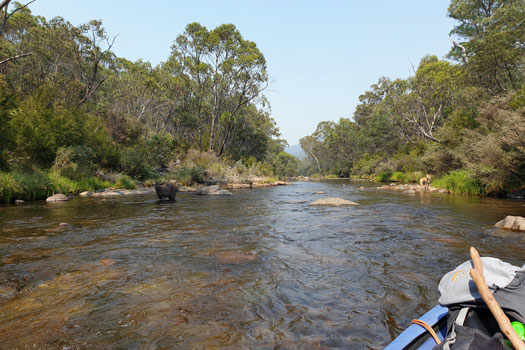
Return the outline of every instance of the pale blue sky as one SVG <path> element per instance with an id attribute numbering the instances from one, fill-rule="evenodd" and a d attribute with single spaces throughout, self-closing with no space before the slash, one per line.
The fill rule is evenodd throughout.
<path id="1" fill-rule="evenodd" d="M 450 46 L 448 34 L 454 23 L 445 16 L 450 0 L 294 1 L 227 1 L 208 0 L 178 1 L 161 0 L 149 1 L 127 0 L 38 0 L 31 7 L 34 13 L 47 17 L 62 16 L 74 24 L 81 24 L 93 19 L 102 19 L 110 34 L 119 36 L 114 49 L 117 55 L 133 60 L 141 58 L 156 64 L 168 58 L 171 44 L 188 23 L 196 21 L 210 28 L 225 23 L 234 23 L 245 39 L 255 41 L 267 59 L 271 83 L 267 92 L 272 108 L 272 113 L 283 135 L 291 145 L 298 143 L 299 138 L 312 133 L 318 122 L 325 120 L 337 120 L 341 117 L 351 117 L 360 95 L 382 76 L 405 78 L 424 55 L 433 54 L 443 58 Z"/>

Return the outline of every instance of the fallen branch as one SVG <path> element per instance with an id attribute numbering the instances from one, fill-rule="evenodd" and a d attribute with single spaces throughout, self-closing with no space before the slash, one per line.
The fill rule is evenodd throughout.
<path id="1" fill-rule="evenodd" d="M 510 321 L 497 302 L 487 285 L 483 273 L 483 267 L 481 259 L 477 250 L 473 247 L 470 248 L 470 253 L 474 268 L 470 270 L 470 274 L 482 298 L 495 318 L 501 330 L 510 341 L 516 350 L 525 350 L 525 344 L 517 334 L 511 324 Z"/>
<path id="2" fill-rule="evenodd" d="M 25 57 L 30 56 L 32 55 L 31 51 L 30 53 L 27 53 L 14 56 L 8 58 L 1 61 L 0 60 L 0 65 L 2 65 L 14 60 Z"/>

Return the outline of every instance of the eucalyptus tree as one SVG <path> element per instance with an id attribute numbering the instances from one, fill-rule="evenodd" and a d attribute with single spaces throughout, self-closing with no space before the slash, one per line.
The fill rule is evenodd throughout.
<path id="1" fill-rule="evenodd" d="M 525 2 L 521 0 L 452 0 L 448 10 L 449 16 L 458 22 L 450 34 L 463 42 L 454 46 L 450 55 L 464 62 L 474 83 L 485 88 L 493 95 L 519 87 L 523 81 L 524 66 L 523 58 L 525 54 Z"/>
<path id="2" fill-rule="evenodd" d="M 230 24 L 222 25 L 210 31 L 205 27 L 197 23 L 187 25 L 185 32 L 177 38 L 172 47 L 172 53 L 168 62 L 174 75 L 181 74 L 187 81 L 188 88 L 192 90 L 195 102 L 193 106 L 198 119 L 206 124 L 208 135 L 207 143 L 209 151 L 215 151 L 221 155 L 239 127 L 243 127 L 243 108 L 252 103 L 261 102 L 256 99 L 263 99 L 263 92 L 267 86 L 268 80 L 266 69 L 266 61 L 263 55 L 254 43 L 244 39 L 234 25 Z"/>

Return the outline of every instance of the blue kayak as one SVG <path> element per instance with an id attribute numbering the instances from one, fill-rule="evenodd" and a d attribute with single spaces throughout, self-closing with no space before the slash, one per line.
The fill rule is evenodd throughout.
<path id="1" fill-rule="evenodd" d="M 434 340 L 424 328 L 416 324 L 412 324 L 405 330 L 384 349 L 387 350 L 431 350 L 436 344 Z M 446 335 L 446 316 L 448 312 L 448 308 L 438 305 L 423 315 L 420 319 L 432 327 L 436 332 L 439 338 L 443 340 Z"/>

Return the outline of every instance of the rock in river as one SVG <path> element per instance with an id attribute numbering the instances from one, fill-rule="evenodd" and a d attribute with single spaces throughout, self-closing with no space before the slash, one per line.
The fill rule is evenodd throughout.
<path id="1" fill-rule="evenodd" d="M 208 186 L 200 188 L 196 193 L 200 195 L 231 195 L 233 194 L 229 191 L 220 189 L 219 185 L 211 185 L 213 186 Z"/>
<path id="2" fill-rule="evenodd" d="M 325 198 L 319 199 L 315 201 L 310 204 L 312 206 L 347 206 L 360 205 L 357 203 L 342 199 L 341 198 L 329 197 L 330 198 Z"/>
<path id="3" fill-rule="evenodd" d="M 516 231 L 525 231 L 525 219 L 524 217 L 516 216 L 508 216 L 502 220 L 496 223 L 494 227 Z"/>
<path id="4" fill-rule="evenodd" d="M 68 201 L 70 198 L 63 194 L 56 194 L 52 196 L 47 198 L 46 201 L 47 202 L 59 202 Z"/>

